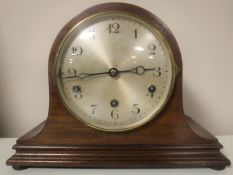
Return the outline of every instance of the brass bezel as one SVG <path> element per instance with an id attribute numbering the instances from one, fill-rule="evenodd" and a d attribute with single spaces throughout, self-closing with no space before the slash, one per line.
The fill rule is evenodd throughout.
<path id="1" fill-rule="evenodd" d="M 90 127 L 101 131 L 110 132 L 119 132 L 128 131 L 139 127 L 144 125 L 149 122 L 157 116 L 168 102 L 170 97 L 172 93 L 175 82 L 175 78 L 178 72 L 178 67 L 176 63 L 175 62 L 173 53 L 171 47 L 168 42 L 168 41 L 164 35 L 156 28 L 155 27 L 153 23 L 149 23 L 147 20 L 146 23 L 142 17 L 130 12 L 126 11 L 109 10 L 104 12 L 94 14 L 87 17 L 80 21 L 71 28 L 66 34 L 63 38 L 59 45 L 59 47 L 56 53 L 55 63 L 53 67 L 53 73 L 56 81 L 55 84 L 58 91 L 59 96 L 63 104 L 70 113 L 77 119 L 86 125 Z M 171 59 L 172 75 L 171 85 L 167 96 L 163 103 L 155 113 L 149 117 L 147 117 L 148 119 L 142 122 L 140 122 L 131 127 L 122 129 L 107 129 L 96 126 L 83 120 L 76 114 L 70 109 L 68 105 L 63 98 L 61 93 L 60 92 L 59 84 L 56 72 L 57 65 L 59 53 L 63 45 L 63 44 L 72 31 L 81 24 L 89 20 L 90 19 L 100 15 L 113 15 L 111 14 L 130 16 L 134 18 L 139 20 L 152 31 L 155 31 L 153 32 L 159 35 L 159 36 L 165 44 Z"/>

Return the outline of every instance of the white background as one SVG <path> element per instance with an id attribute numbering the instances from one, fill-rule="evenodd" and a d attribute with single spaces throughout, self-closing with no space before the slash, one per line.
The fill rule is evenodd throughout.
<path id="1" fill-rule="evenodd" d="M 233 0 L 127 0 L 126 2 L 135 4 L 149 10 L 163 20 L 169 27 L 175 36 L 179 44 L 183 59 L 184 76 L 183 77 L 183 87 L 184 109 L 186 114 L 189 115 L 200 124 L 215 135 L 222 135 L 233 134 L 233 43 Z M 39 0 L 0 0 L 0 137 L 16 137 L 20 136 L 47 118 L 49 96 L 48 89 L 48 73 L 47 69 L 48 65 L 48 58 L 51 46 L 58 32 L 69 20 L 87 8 L 96 4 L 103 2 L 111 2 L 106 0 L 49 0 L 45 1 Z"/>

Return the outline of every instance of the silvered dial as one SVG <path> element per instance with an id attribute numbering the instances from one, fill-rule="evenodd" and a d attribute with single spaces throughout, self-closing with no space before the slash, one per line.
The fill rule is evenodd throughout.
<path id="1" fill-rule="evenodd" d="M 76 25 L 69 33 L 61 45 L 58 53 L 56 65 L 56 73 L 58 89 L 63 102 L 69 111 L 77 118 L 86 124 L 97 129 L 108 131 L 122 131 L 135 128 L 144 124 L 156 116 L 166 103 L 168 99 L 174 83 L 174 66 L 173 57 L 166 41 L 161 34 L 148 24 L 139 19 L 128 14 L 110 13 L 103 13 L 91 17 Z"/>

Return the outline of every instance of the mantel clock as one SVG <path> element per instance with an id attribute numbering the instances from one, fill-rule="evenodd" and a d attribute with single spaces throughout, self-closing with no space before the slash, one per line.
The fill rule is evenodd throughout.
<path id="1" fill-rule="evenodd" d="M 19 139 L 14 147 L 16 153 L 6 163 L 17 169 L 31 167 L 65 167 L 88 168 L 156 168 L 205 167 L 216 169 L 222 169 L 231 162 L 220 153 L 221 145 L 216 138 L 202 128 L 183 112 L 182 99 L 182 63 L 180 51 L 175 38 L 166 25 L 157 17 L 151 13 L 137 6 L 123 3 L 105 3 L 87 9 L 66 24 L 57 36 L 51 50 L 49 60 L 49 89 L 50 95 L 49 112 L 47 120 Z"/>

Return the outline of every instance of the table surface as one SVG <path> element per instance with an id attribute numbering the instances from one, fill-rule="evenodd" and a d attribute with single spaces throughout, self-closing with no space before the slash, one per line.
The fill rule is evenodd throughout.
<path id="1" fill-rule="evenodd" d="M 24 170 L 20 170 L 16 171 L 9 166 L 6 166 L 6 160 L 15 153 L 13 149 L 12 151 L 12 146 L 15 144 L 16 140 L 15 138 L 0 138 L 0 175 L 42 175 L 40 174 L 47 175 L 119 175 L 126 175 L 124 174 L 131 175 L 157 175 L 155 174 L 164 175 L 233 175 L 233 170 L 232 166 L 227 166 L 224 170 L 218 171 L 206 168 L 202 168 L 178 169 L 79 169 L 45 168 L 29 168 Z M 221 152 L 232 161 L 233 159 L 233 134 L 228 136 L 217 136 L 220 142 L 224 147 Z"/>

